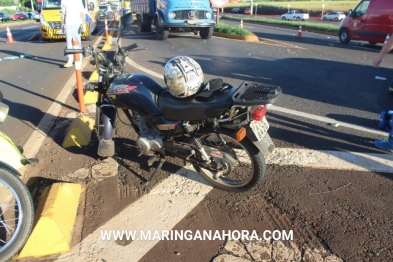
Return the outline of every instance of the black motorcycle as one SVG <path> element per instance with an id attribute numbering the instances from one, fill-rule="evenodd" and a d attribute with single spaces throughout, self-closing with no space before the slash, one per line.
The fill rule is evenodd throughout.
<path id="1" fill-rule="evenodd" d="M 150 156 L 148 163 L 150 167 L 155 161 L 159 161 L 157 168 L 144 184 L 148 184 L 165 161 L 166 156 L 178 157 L 191 163 L 199 174 L 215 187 L 224 190 L 235 192 L 243 192 L 256 186 L 262 179 L 266 171 L 265 157 L 274 150 L 274 145 L 268 133 L 269 125 L 265 117 L 268 104 L 272 104 L 279 97 L 282 92 L 280 87 L 259 83 L 244 82 L 238 88 L 225 83 L 220 79 L 213 79 L 201 87 L 200 92 L 189 98 L 178 99 L 172 96 L 169 91 L 149 76 L 142 74 L 124 72 L 124 65 L 128 52 L 137 47 L 137 43 L 124 47 L 118 46 L 111 59 L 105 54 L 94 51 L 91 47 L 80 49 L 66 49 L 65 54 L 83 53 L 85 55 L 93 55 L 99 74 L 99 80 L 97 85 L 87 84 L 85 90 L 96 90 L 99 95 L 96 117 L 96 129 L 99 135 L 98 155 L 105 157 L 112 157 L 115 152 L 115 145 L 112 136 L 117 109 L 122 109 L 130 121 L 138 136 L 136 144 L 141 154 Z M 126 26 L 132 23 L 132 16 L 127 15 L 122 17 L 121 24 Z"/>

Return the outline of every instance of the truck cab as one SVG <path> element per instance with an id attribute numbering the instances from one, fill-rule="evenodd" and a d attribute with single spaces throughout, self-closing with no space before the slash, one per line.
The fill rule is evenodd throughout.
<path id="1" fill-rule="evenodd" d="M 188 30 L 200 35 L 201 39 L 209 39 L 213 35 L 215 24 L 213 12 L 210 2 L 207 0 L 164 0 L 160 1 L 148 0 L 131 0 L 131 10 L 136 14 L 137 22 L 141 32 L 147 32 L 151 31 L 151 26 L 154 25 L 157 39 L 164 40 L 168 38 L 169 32 L 175 32 L 179 30 Z"/>

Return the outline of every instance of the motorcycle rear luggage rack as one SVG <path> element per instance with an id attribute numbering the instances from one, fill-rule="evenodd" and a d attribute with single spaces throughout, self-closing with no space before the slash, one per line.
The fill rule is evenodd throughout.
<path id="1" fill-rule="evenodd" d="M 267 84 L 259 83 L 255 83 L 243 82 L 239 87 L 232 97 L 233 101 L 235 105 L 242 105 L 246 106 L 261 105 L 270 104 L 274 102 L 282 93 L 281 87 Z"/>

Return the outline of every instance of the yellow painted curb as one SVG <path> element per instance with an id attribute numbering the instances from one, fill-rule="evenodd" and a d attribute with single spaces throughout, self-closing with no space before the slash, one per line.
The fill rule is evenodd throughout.
<path id="1" fill-rule="evenodd" d="M 256 35 L 240 36 L 236 36 L 220 33 L 214 32 L 213 35 L 215 36 L 227 38 L 239 40 L 244 40 L 250 42 L 254 42 L 259 41 L 259 39 Z"/>
<path id="2" fill-rule="evenodd" d="M 75 118 L 69 126 L 64 140 L 62 146 L 65 148 L 75 146 L 81 147 L 82 146 L 87 146 L 90 141 L 91 137 L 91 133 L 93 129 L 95 121 L 92 119 L 85 116 L 77 116 L 79 117 Z"/>
<path id="3" fill-rule="evenodd" d="M 82 186 L 78 184 L 64 183 L 55 183 L 49 188 L 45 188 L 38 206 L 35 219 L 36 223 L 28 240 L 18 256 L 18 259 L 29 257 L 39 257 L 69 252 L 71 249 L 70 245 L 72 233 L 79 204 L 79 200 L 82 190 Z"/>
<path id="4" fill-rule="evenodd" d="M 93 82 L 94 80 L 94 82 L 99 80 L 99 75 L 97 70 L 94 70 L 91 75 L 89 79 L 89 81 Z"/>
<path id="5" fill-rule="evenodd" d="M 98 92 L 92 91 L 84 91 L 84 103 L 87 104 L 95 104 L 97 102 L 98 96 Z"/>
<path id="6" fill-rule="evenodd" d="M 111 45 L 105 42 L 104 46 L 102 48 L 103 51 L 110 50 L 111 49 Z"/>

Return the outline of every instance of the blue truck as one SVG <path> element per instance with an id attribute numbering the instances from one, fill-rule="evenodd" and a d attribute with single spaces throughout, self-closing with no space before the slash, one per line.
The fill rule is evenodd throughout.
<path id="1" fill-rule="evenodd" d="M 209 39 L 213 35 L 215 24 L 213 12 L 209 0 L 131 0 L 131 9 L 141 32 L 150 32 L 153 24 L 155 28 L 157 39 L 164 40 L 168 38 L 170 32 L 175 32 L 182 30 L 192 31 L 196 34 L 199 34 L 202 39 Z"/>

